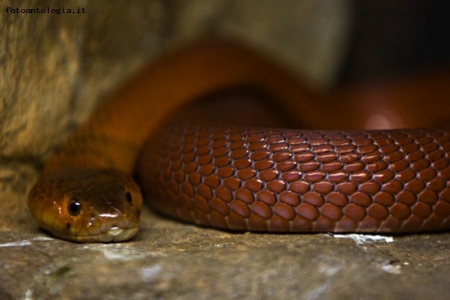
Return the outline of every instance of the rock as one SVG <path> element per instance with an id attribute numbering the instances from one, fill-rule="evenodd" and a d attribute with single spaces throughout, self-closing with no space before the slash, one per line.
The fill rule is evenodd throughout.
<path id="1" fill-rule="evenodd" d="M 146 211 L 141 232 L 131 242 L 107 244 L 77 244 L 52 238 L 43 233 L 0 232 L 0 288 L 2 299 L 45 299 L 57 297 L 61 299 L 154 299 L 218 299 L 291 299 L 446 299 L 450 282 L 448 278 L 450 243 L 449 234 L 415 235 L 376 238 L 370 235 L 345 235 L 343 239 L 325 234 L 266 234 L 232 233 L 183 224 L 157 217 Z"/>

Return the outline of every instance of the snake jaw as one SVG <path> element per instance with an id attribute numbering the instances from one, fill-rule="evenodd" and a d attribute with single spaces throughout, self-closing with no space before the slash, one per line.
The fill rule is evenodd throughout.
<path id="1" fill-rule="evenodd" d="M 108 232 L 103 232 L 97 235 L 82 236 L 74 234 L 67 234 L 55 232 L 50 232 L 55 236 L 67 240 L 75 242 L 86 243 L 86 242 L 90 243 L 94 243 L 98 242 L 102 243 L 113 242 L 121 242 L 126 241 L 132 239 L 136 235 L 139 230 L 139 226 L 135 227 L 129 228 L 124 228 L 114 227 L 107 231 Z"/>
<path id="2" fill-rule="evenodd" d="M 116 236 L 120 235 L 123 231 L 123 229 L 119 227 L 115 226 L 113 226 L 107 233 L 112 236 Z"/>
<path id="3" fill-rule="evenodd" d="M 115 226 L 109 230 L 105 233 L 99 236 L 100 238 L 99 242 L 112 242 L 112 241 L 116 242 L 125 241 L 130 239 L 134 237 L 137 233 L 139 229 L 139 227 L 131 228 L 127 228 L 125 229 Z"/>

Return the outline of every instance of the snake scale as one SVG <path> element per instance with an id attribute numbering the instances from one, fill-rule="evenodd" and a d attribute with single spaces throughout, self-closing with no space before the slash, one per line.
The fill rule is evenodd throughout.
<path id="1" fill-rule="evenodd" d="M 450 128 L 440 128 L 377 130 L 299 130 L 233 126 L 173 125 L 161 126 L 171 113 L 193 98 L 218 89 L 245 84 L 259 86 L 280 98 L 284 106 L 308 111 L 313 93 L 298 83 L 296 78 L 249 51 L 228 41 L 202 42 L 180 52 L 170 54 L 153 64 L 146 73 L 129 82 L 100 106 L 89 121 L 78 129 L 68 141 L 49 158 L 37 183 L 29 194 L 29 210 L 39 226 L 56 236 L 77 242 L 105 242 L 130 240 L 138 231 L 143 200 L 141 189 L 152 208 L 161 213 L 187 222 L 230 230 L 266 232 L 383 232 L 387 233 L 449 230 L 450 223 Z M 340 121 L 346 120 L 350 109 L 339 111 L 339 102 L 336 110 L 322 116 L 325 127 L 327 117 L 335 114 Z M 298 119 L 311 120 L 314 116 L 299 113 Z M 132 177 L 133 172 L 137 174 L 137 184 Z"/>

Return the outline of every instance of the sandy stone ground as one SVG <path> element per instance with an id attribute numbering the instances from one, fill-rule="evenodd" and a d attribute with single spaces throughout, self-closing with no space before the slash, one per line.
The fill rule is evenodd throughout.
<path id="1" fill-rule="evenodd" d="M 142 229 L 132 241 L 124 243 L 106 244 L 77 244 L 56 239 L 39 232 L 0 232 L 0 298 L 6 299 L 215 299 L 447 299 L 450 281 L 447 275 L 450 268 L 450 234 L 407 235 L 403 236 L 350 235 L 308 234 L 304 235 L 232 233 L 197 227 L 164 219 L 145 211 Z"/>

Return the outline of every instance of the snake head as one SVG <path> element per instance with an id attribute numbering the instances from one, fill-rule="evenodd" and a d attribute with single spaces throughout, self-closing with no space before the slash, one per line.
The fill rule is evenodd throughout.
<path id="1" fill-rule="evenodd" d="M 101 170 L 79 170 L 63 171 L 42 177 L 29 193 L 28 205 L 30 213 L 40 227 L 58 237 L 77 242 L 100 242 L 123 241 L 131 239 L 139 230 L 139 217 L 142 210 L 142 197 L 139 187 L 130 176 L 120 171 L 99 169 Z"/>

